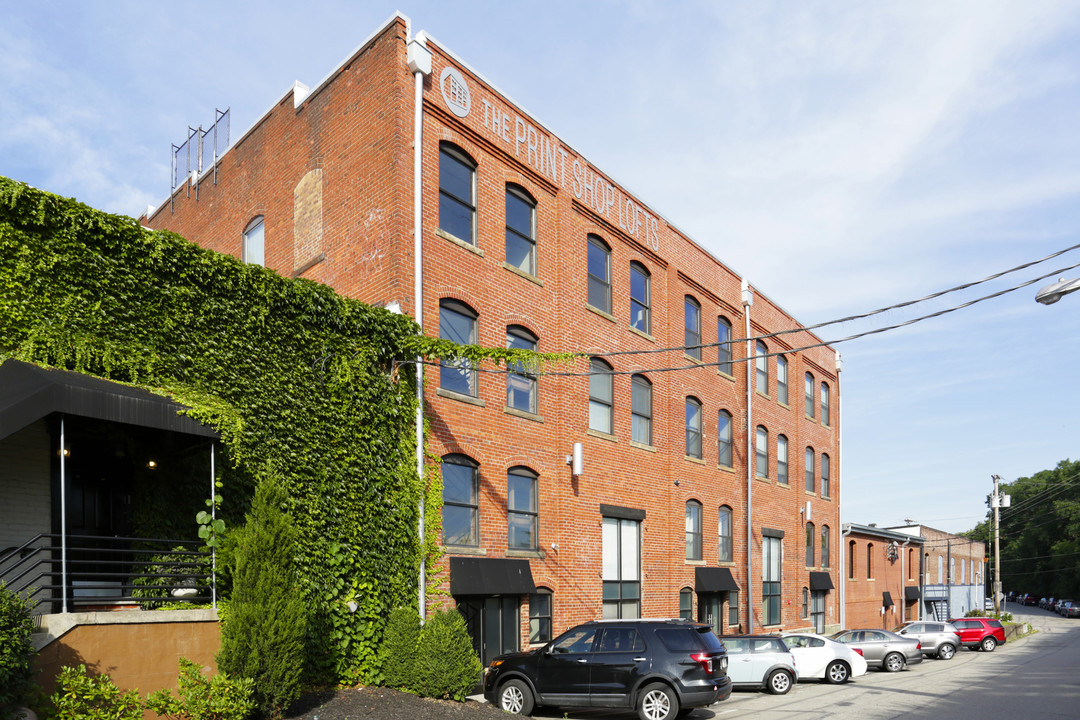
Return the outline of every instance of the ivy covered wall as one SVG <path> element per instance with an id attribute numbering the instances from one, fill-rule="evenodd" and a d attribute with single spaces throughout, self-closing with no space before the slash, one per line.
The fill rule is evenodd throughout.
<path id="1" fill-rule="evenodd" d="M 314 679 L 369 680 L 376 644 L 391 607 L 414 606 L 420 554 L 436 552 L 434 521 L 426 544 L 417 538 L 418 505 L 423 488 L 415 470 L 415 400 L 413 366 L 396 362 L 414 357 L 423 344 L 411 319 L 338 296 L 329 288 L 309 281 L 285 279 L 272 272 L 199 247 L 172 233 L 147 231 L 130 218 L 110 215 L 0 176 L 0 361 L 9 357 L 135 384 L 167 394 L 193 408 L 191 415 L 220 431 L 226 458 L 224 497 L 248 502 L 255 484 L 272 474 L 286 487 L 300 538 L 295 553 L 312 617 L 309 660 Z M 427 491 L 429 509 L 441 506 L 441 490 L 436 482 Z"/>

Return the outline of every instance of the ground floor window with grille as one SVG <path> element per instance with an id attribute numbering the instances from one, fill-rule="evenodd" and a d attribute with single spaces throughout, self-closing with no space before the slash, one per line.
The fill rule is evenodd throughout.
<path id="1" fill-rule="evenodd" d="M 762 622 L 765 626 L 781 624 L 781 538 L 767 536 L 762 538 L 763 557 L 762 562 L 763 581 L 762 586 Z"/>
<path id="2" fill-rule="evenodd" d="M 640 618 L 641 583 L 640 578 L 640 521 L 609 517 L 604 517 L 602 527 L 602 546 L 603 618 Z"/>

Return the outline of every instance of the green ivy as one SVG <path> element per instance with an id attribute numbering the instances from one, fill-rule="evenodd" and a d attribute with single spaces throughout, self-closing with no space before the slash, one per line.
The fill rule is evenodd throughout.
<path id="1" fill-rule="evenodd" d="M 571 361 L 575 356 L 457 345 L 421 335 L 411 318 L 337 295 L 329 287 L 303 279 L 295 280 L 202 248 L 173 233 L 147 230 L 130 218 L 108 214 L 0 176 L 0 356 L 82 372 L 164 393 L 192 408 L 187 414 L 220 432 L 223 523 L 210 523 L 205 515 L 176 530 L 185 540 L 198 531 L 212 545 L 228 525 L 243 518 L 256 485 L 265 477 L 279 477 L 299 532 L 293 553 L 310 614 L 307 666 L 309 681 L 363 681 L 374 673 L 376 652 L 390 608 L 416 605 L 418 562 L 426 556 L 429 581 L 437 582 L 441 487 L 436 459 L 429 459 L 423 480 L 416 475 L 414 358 L 449 359 L 465 357 L 479 365 L 532 368 Z M 135 522 L 157 527 L 168 513 L 148 511 Z M 424 496 L 427 520 L 425 538 L 418 538 L 418 503 Z M 198 495 L 180 500 L 187 508 Z"/>

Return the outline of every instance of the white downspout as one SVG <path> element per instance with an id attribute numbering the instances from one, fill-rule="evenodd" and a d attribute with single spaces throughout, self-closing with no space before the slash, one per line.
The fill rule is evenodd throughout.
<path id="1" fill-rule="evenodd" d="M 843 529 L 842 499 L 841 495 L 843 491 L 842 436 L 843 421 L 842 404 L 843 400 L 842 383 L 842 377 L 843 363 L 841 354 L 837 352 L 835 365 L 837 381 L 836 403 L 837 451 L 836 474 L 836 496 L 838 512 L 838 522 Z M 845 563 L 847 547 L 842 533 L 839 557 L 840 575 L 839 580 L 839 616 L 841 629 L 845 628 L 846 585 Z"/>
<path id="2" fill-rule="evenodd" d="M 68 613 L 67 594 L 68 583 L 67 574 L 67 532 L 66 509 L 66 493 L 65 418 L 61 414 L 60 421 L 60 494 L 61 506 L 60 510 L 61 518 L 61 575 L 62 613 Z"/>
<path id="3" fill-rule="evenodd" d="M 414 199 L 414 318 L 423 334 L 424 321 L 423 308 L 422 211 L 423 91 L 424 77 L 432 72 L 432 55 L 420 39 L 411 39 L 407 46 L 407 64 L 414 77 L 414 143 L 413 183 Z M 421 623 L 426 619 L 425 486 L 424 439 L 424 395 L 423 358 L 418 357 L 416 364 L 416 390 L 417 403 L 415 423 L 416 465 L 420 487 L 418 531 L 421 552 L 418 579 L 418 610 Z"/>
<path id="4" fill-rule="evenodd" d="M 746 417 L 747 439 L 746 468 L 746 555 L 747 579 L 746 588 L 747 626 L 746 633 L 753 633 L 753 574 L 752 570 L 753 526 L 752 500 L 753 496 L 753 483 L 756 463 L 755 444 L 756 432 L 753 423 L 752 405 L 754 392 L 753 377 L 755 366 L 752 349 L 750 310 L 753 303 L 753 295 L 747 280 L 743 279 L 741 292 L 744 317 L 744 335 L 746 346 L 745 376 L 746 380 Z"/>

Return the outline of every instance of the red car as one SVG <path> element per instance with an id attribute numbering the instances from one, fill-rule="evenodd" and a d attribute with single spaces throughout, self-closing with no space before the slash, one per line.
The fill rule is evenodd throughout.
<path id="1" fill-rule="evenodd" d="M 988 652 L 993 651 L 998 644 L 1004 644 L 1006 640 L 1003 626 L 998 620 L 990 618 L 970 617 L 971 618 L 953 619 L 948 620 L 956 628 L 963 646 Z"/>

